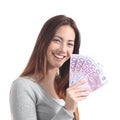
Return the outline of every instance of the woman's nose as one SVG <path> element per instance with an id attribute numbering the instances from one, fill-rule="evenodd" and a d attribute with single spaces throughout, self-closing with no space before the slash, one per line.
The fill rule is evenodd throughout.
<path id="1" fill-rule="evenodd" d="M 62 52 L 66 52 L 67 48 L 66 44 L 62 44 L 60 48 L 60 49 Z"/>

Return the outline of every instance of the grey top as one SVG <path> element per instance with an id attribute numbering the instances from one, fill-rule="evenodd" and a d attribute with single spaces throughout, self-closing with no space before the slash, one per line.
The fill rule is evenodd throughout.
<path id="1" fill-rule="evenodd" d="M 10 96 L 10 106 L 12 118 L 12 120 L 73 120 L 74 118 L 74 116 L 68 113 L 63 107 L 65 103 L 64 100 L 60 99 L 54 99 L 48 95 L 46 91 L 38 84 L 34 82 L 31 80 L 25 79 L 27 78 L 20 78 L 16 79 L 13 83 L 11 87 Z"/>

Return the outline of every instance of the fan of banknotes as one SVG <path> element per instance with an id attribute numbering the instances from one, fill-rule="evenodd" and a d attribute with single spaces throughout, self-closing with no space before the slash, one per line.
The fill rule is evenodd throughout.
<path id="1" fill-rule="evenodd" d="M 69 84 L 70 86 L 79 81 L 83 79 L 86 79 L 87 81 L 87 83 L 85 85 L 89 87 L 92 93 L 93 90 L 94 91 L 102 86 L 108 82 L 106 78 L 105 73 L 103 71 L 103 67 L 98 63 L 94 60 L 88 56 L 86 56 L 78 54 L 72 54 L 70 60 L 70 69 Z"/>

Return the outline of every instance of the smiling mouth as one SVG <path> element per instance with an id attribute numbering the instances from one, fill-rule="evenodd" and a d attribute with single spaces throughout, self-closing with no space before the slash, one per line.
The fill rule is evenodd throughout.
<path id="1" fill-rule="evenodd" d="M 55 54 L 53 53 L 54 56 L 59 59 L 64 59 L 65 57 L 66 56 Z"/>

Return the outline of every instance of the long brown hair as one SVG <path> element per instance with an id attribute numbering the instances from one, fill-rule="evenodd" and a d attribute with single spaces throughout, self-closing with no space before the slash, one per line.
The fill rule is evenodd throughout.
<path id="1" fill-rule="evenodd" d="M 74 54 L 78 54 L 81 40 L 80 42 L 80 34 L 76 24 L 74 20 L 71 18 L 64 15 L 57 15 L 47 20 L 45 24 L 43 26 L 38 36 L 37 40 L 30 58 L 26 67 L 20 76 L 22 77 L 23 76 L 33 75 L 34 74 L 41 73 L 41 81 L 46 75 L 46 56 L 46 52 L 48 47 L 56 32 L 59 27 L 63 25 L 68 25 L 72 27 L 74 29 L 75 33 L 75 43 L 73 52 Z M 69 69 L 70 59 L 66 61 L 59 70 L 59 76 L 61 77 L 56 77 L 55 84 L 56 90 L 58 94 L 60 97 L 61 98 L 65 99 L 66 91 L 66 90 L 69 86 Z M 76 110 L 75 115 L 75 120 L 79 120 L 79 117 L 78 110 Z"/>

